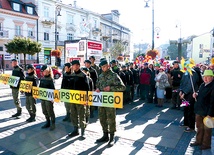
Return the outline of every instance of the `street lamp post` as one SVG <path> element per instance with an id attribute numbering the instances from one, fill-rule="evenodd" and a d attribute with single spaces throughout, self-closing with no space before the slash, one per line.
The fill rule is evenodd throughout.
<path id="1" fill-rule="evenodd" d="M 182 44 L 181 31 L 181 24 L 179 24 L 180 31 L 180 35 L 178 41 L 178 60 L 181 60 L 182 48 Z M 178 24 L 177 23 L 176 28 L 178 28 Z"/>
<path id="2" fill-rule="evenodd" d="M 55 50 L 57 50 L 58 35 L 57 28 L 57 17 L 60 16 L 61 16 L 60 14 L 61 8 L 61 6 L 59 5 L 57 5 L 55 11 Z M 59 66 L 59 61 L 56 55 L 55 60 L 56 58 L 55 63 L 56 64 L 54 65 Z"/>
<path id="3" fill-rule="evenodd" d="M 154 48 L 154 0 L 152 0 L 152 51 Z M 144 0 L 146 3 L 147 4 L 143 7 L 148 8 L 149 8 L 148 2 L 151 0 Z"/>

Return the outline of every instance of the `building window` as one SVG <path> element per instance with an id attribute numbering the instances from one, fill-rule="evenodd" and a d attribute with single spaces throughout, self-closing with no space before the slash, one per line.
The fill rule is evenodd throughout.
<path id="1" fill-rule="evenodd" d="M 44 39 L 45 41 L 49 41 L 49 33 L 48 32 L 44 32 Z"/>
<path id="2" fill-rule="evenodd" d="M 202 49 L 203 49 L 203 44 L 199 44 L 199 48 Z"/>
<path id="3" fill-rule="evenodd" d="M 73 15 L 69 15 L 68 13 L 67 18 L 67 23 L 72 24 L 73 24 Z"/>
<path id="4" fill-rule="evenodd" d="M 94 28 L 97 28 L 97 21 L 98 20 L 94 19 Z"/>
<path id="5" fill-rule="evenodd" d="M 34 36 L 33 32 L 33 28 L 28 28 L 28 37 L 33 37 Z"/>
<path id="6" fill-rule="evenodd" d="M 13 9 L 16 11 L 20 11 L 20 4 L 17 3 L 13 3 Z"/>
<path id="7" fill-rule="evenodd" d="M 17 25 L 15 25 L 15 35 L 17 36 L 21 36 L 21 26 Z"/>
<path id="8" fill-rule="evenodd" d="M 73 34 L 69 33 L 67 35 L 67 40 L 72 40 L 73 38 Z"/>
<path id="9" fill-rule="evenodd" d="M 49 17 L 49 7 L 45 6 L 44 7 L 44 17 Z"/>
<path id="10" fill-rule="evenodd" d="M 3 24 L 4 23 L 0 22 L 0 31 L 3 31 Z"/>
<path id="11" fill-rule="evenodd" d="M 28 6 L 27 7 L 27 13 L 29 14 L 33 14 L 33 8 Z"/>

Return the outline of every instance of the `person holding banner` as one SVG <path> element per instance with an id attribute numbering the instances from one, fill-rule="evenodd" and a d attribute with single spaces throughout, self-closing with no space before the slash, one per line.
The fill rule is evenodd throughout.
<path id="1" fill-rule="evenodd" d="M 106 60 L 102 60 L 100 64 L 101 67 L 103 72 L 99 75 L 98 80 L 96 84 L 96 92 L 101 92 L 99 91 L 108 92 L 122 92 L 126 90 L 126 88 L 124 84 L 118 74 L 113 72 L 110 68 L 110 67 L 107 61 Z M 114 144 L 114 134 L 116 131 L 116 110 L 115 108 L 105 107 L 99 107 L 99 117 L 100 123 L 102 127 L 103 132 L 103 136 L 99 139 L 96 140 L 96 143 L 104 142 L 108 142 L 108 146 L 113 146 Z M 110 132 L 110 140 L 109 137 L 108 132 L 109 134 Z"/>
<path id="2" fill-rule="evenodd" d="M 19 88 L 21 80 L 24 80 L 25 76 L 24 74 L 24 70 L 18 65 L 17 59 L 12 59 L 11 62 L 12 60 L 12 65 L 13 69 L 12 72 L 12 76 L 20 77 L 19 83 L 18 83 L 17 87 L 11 86 L 10 87 L 12 90 L 12 94 L 14 103 L 17 109 L 17 113 L 11 116 L 13 117 L 17 117 L 21 115 L 22 111 L 21 105 L 20 94 Z"/>
<path id="3" fill-rule="evenodd" d="M 86 74 L 88 79 L 90 88 L 89 91 L 94 91 L 94 84 L 92 78 L 90 77 L 90 73 L 88 68 L 87 67 L 83 67 L 81 70 Z M 90 109 L 93 109 L 91 107 L 95 108 L 93 107 L 95 106 L 91 106 L 87 105 L 86 108 L 86 122 L 88 122 L 88 119 L 89 117 L 92 118 L 91 115 L 91 111 L 94 112 Z"/>
<path id="4" fill-rule="evenodd" d="M 30 116 L 31 117 L 26 120 L 27 122 L 31 122 L 35 121 L 36 112 L 36 108 L 35 103 L 36 105 L 36 100 L 34 99 L 32 95 L 32 91 L 30 92 L 25 92 L 26 100 L 26 108 L 28 111 L 30 115 Z M 28 73 L 25 79 L 25 81 L 29 81 L 32 82 L 32 86 L 36 86 L 37 87 L 39 81 L 38 80 L 37 75 L 36 77 L 36 72 L 34 68 L 34 66 L 30 65 L 27 66 L 27 71 Z"/>
<path id="5" fill-rule="evenodd" d="M 73 137 L 79 135 L 78 126 L 78 122 L 81 129 L 81 136 L 84 140 L 84 134 L 86 126 L 86 106 L 82 104 L 71 103 L 71 120 L 74 127 L 74 129 L 69 135 L 68 133 L 68 137 Z M 89 91 L 89 82 L 87 77 L 85 73 L 83 73 L 80 69 L 80 64 L 79 60 L 73 60 L 71 64 L 72 64 L 73 73 L 71 75 L 70 82 L 70 89 L 72 90 Z M 87 104 L 86 102 L 85 104 Z"/>
<path id="6" fill-rule="evenodd" d="M 72 71 L 71 67 L 71 63 L 65 63 L 64 65 L 65 73 L 63 73 L 63 77 L 61 85 L 61 89 L 70 89 L 70 79 Z M 70 122 L 71 120 L 70 116 L 71 114 L 71 109 L 70 105 L 72 105 L 68 102 L 64 102 L 64 103 L 66 110 L 66 115 L 64 119 L 63 120 L 63 121 L 67 121 Z"/>
<path id="7" fill-rule="evenodd" d="M 96 70 L 95 69 L 91 67 L 91 61 L 89 60 L 85 60 L 84 63 L 85 63 L 85 67 L 89 69 L 89 71 L 90 75 L 89 75 L 92 80 L 93 80 L 93 84 L 97 84 L 96 83 L 97 79 L 98 79 L 98 75 Z M 95 107 L 94 106 L 90 106 L 90 118 L 93 118 L 94 117 L 94 113 Z M 94 91 L 96 89 L 95 85 L 94 85 L 93 89 L 90 91 Z"/>
<path id="8" fill-rule="evenodd" d="M 204 83 L 202 83 L 200 87 L 198 92 L 193 93 L 193 98 L 196 98 L 196 102 L 194 107 L 194 111 L 196 114 L 196 125 L 197 129 L 196 140 L 195 142 L 190 144 L 190 146 L 200 146 L 200 149 L 203 150 L 210 149 L 211 147 L 211 141 L 212 133 L 212 129 L 204 125 L 203 121 L 206 116 L 210 117 L 214 117 L 214 83 L 213 79 L 214 75 L 212 70 L 205 70 L 203 75 L 203 79 Z"/>
<path id="9" fill-rule="evenodd" d="M 55 115 L 54 110 L 53 101 L 43 100 L 41 100 L 42 111 L 45 116 L 46 120 L 46 124 L 41 127 L 42 129 L 47 128 L 51 127 L 50 128 L 50 132 L 51 131 L 55 129 Z M 46 66 L 48 65 L 43 65 L 41 69 L 42 73 L 43 73 L 43 77 L 41 78 L 39 87 L 42 88 L 55 89 L 55 88 L 53 80 L 53 73 L 51 67 Z"/>

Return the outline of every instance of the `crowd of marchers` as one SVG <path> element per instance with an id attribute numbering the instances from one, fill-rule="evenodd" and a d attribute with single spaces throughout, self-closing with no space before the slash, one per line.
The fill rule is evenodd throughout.
<path id="1" fill-rule="evenodd" d="M 91 56 L 86 60 L 84 62 L 85 66 L 81 68 L 79 60 L 73 60 L 72 62 L 64 64 L 63 74 L 62 78 L 61 89 L 77 90 L 103 92 L 123 92 L 123 105 L 132 103 L 136 98 L 147 104 L 152 103 L 159 108 L 163 108 L 165 102 L 170 102 L 172 105 L 171 109 L 179 110 L 182 109 L 184 114 L 184 122 L 179 126 L 185 127 L 184 132 L 194 132 L 197 128 L 196 141 L 190 145 L 192 146 L 199 146 L 202 150 L 211 148 L 211 141 L 212 129 L 203 124 L 203 119 L 206 117 L 214 117 L 214 85 L 213 76 L 214 65 L 207 66 L 200 64 L 197 65 L 192 68 L 192 73 L 186 72 L 182 72 L 180 68 L 179 61 L 174 61 L 172 65 L 167 65 L 155 62 L 151 63 L 145 62 L 141 64 L 128 63 L 124 65 L 120 65 L 117 60 L 113 60 L 109 63 L 105 58 L 101 58 L 99 65 L 95 65 L 95 56 Z M 94 117 L 94 111 L 98 109 L 98 115 L 103 132 L 103 136 L 95 141 L 98 143 L 103 142 L 108 142 L 108 146 L 112 146 L 115 142 L 114 137 L 116 130 L 116 109 L 108 107 L 99 107 L 89 106 L 87 102 L 84 104 L 64 103 L 65 107 L 66 115 L 63 121 L 71 122 L 74 128 L 72 132 L 68 134 L 68 137 L 72 137 L 80 135 L 83 140 L 84 138 L 85 129 L 90 119 Z M 27 66 L 27 73 L 25 76 L 22 68 L 19 65 L 16 59 L 12 59 L 12 66 L 13 68 L 12 75 L 20 77 L 20 80 L 32 81 L 34 86 L 51 89 L 55 89 L 52 70 L 50 66 L 44 65 L 41 68 L 43 75 L 40 81 L 37 77 L 34 66 L 30 65 Z M 50 128 L 51 131 L 55 129 L 54 101 L 41 100 L 42 111 L 46 119 L 45 124 L 40 128 Z M 25 93 L 26 100 L 25 104 L 30 116 L 26 121 L 28 122 L 32 122 L 36 121 L 36 99 L 32 97 L 32 93 Z M 20 100 L 19 83 L 17 87 L 12 87 L 11 85 L 13 100 L 18 112 L 11 117 L 19 117 L 22 113 L 21 101 Z"/>

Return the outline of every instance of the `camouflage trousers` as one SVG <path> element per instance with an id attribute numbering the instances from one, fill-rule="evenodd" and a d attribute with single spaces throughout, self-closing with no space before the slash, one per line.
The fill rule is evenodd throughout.
<path id="1" fill-rule="evenodd" d="M 36 100 L 31 96 L 26 96 L 26 109 L 28 110 L 29 114 L 36 114 L 36 108 L 35 103 L 36 105 Z"/>
<path id="2" fill-rule="evenodd" d="M 12 95 L 14 103 L 15 107 L 16 105 L 17 110 L 21 110 L 22 109 L 21 106 L 20 94 L 19 89 L 15 88 L 12 88 Z"/>
<path id="3" fill-rule="evenodd" d="M 103 107 L 99 107 L 99 115 L 100 123 L 102 127 L 104 133 L 105 132 L 114 133 L 116 130 L 116 109 L 114 108 Z"/>
<path id="4" fill-rule="evenodd" d="M 53 103 L 51 101 L 41 100 L 42 111 L 46 118 L 51 118 L 52 121 L 55 121 L 55 116 Z"/>
<path id="5" fill-rule="evenodd" d="M 78 127 L 78 121 L 79 123 L 79 127 L 82 128 L 86 128 L 86 106 L 78 104 L 72 103 L 71 104 L 71 121 L 74 127 Z"/>
<path id="6" fill-rule="evenodd" d="M 67 113 L 71 113 L 71 103 L 65 102 L 64 101 L 64 105 Z"/>

